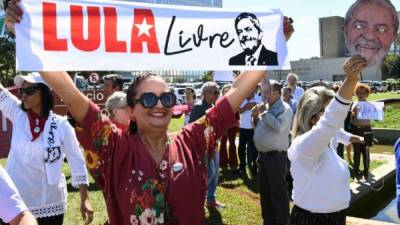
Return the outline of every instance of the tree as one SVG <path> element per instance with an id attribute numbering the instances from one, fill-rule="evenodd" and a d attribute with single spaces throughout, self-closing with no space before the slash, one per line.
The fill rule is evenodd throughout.
<path id="1" fill-rule="evenodd" d="M 0 78 L 4 86 L 9 86 L 13 85 L 13 77 L 14 77 L 16 73 L 15 58 L 15 38 L 11 35 L 6 35 L 5 37 L 1 37 L 0 40 L 0 53 L 1 51 L 0 58 Z"/>
<path id="2" fill-rule="evenodd" d="M 390 78 L 394 78 L 399 79 L 400 77 L 400 55 L 396 54 L 388 54 L 385 58 L 382 64 L 382 74 L 384 79 Z"/>
<path id="3" fill-rule="evenodd" d="M 213 81 L 213 76 L 214 78 L 213 73 L 213 71 L 208 71 L 203 75 L 202 80 L 204 82 Z"/>

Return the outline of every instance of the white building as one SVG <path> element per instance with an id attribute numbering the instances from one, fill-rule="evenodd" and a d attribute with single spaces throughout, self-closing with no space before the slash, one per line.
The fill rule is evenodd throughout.
<path id="1" fill-rule="evenodd" d="M 344 61 L 348 58 L 330 58 L 326 59 L 322 58 L 313 58 L 311 59 L 303 59 L 295 61 L 290 62 L 292 69 L 287 71 L 275 71 L 271 73 L 271 79 L 281 80 L 285 80 L 286 76 L 289 72 L 293 72 L 299 76 L 299 80 L 304 81 L 312 81 L 321 79 L 327 81 L 340 81 L 345 78 L 345 74 L 343 68 Z M 362 80 L 382 80 L 381 65 L 375 65 L 365 69 L 362 73 Z"/>

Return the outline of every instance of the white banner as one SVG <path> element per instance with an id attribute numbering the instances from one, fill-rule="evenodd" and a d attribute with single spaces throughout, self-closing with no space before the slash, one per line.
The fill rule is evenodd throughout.
<path id="1" fill-rule="evenodd" d="M 384 118 L 384 109 L 383 111 L 384 106 L 384 102 L 371 102 L 359 101 L 357 104 L 358 110 L 357 119 L 376 120 L 383 120 Z"/>
<path id="2" fill-rule="evenodd" d="M 17 70 L 23 71 L 82 70 L 199 70 L 257 70 L 264 69 L 273 70 L 290 68 L 287 52 L 287 47 L 283 32 L 283 16 L 279 9 L 250 13 L 229 11 L 222 9 L 163 5 L 127 2 L 93 0 L 50 0 L 46 1 L 24 0 L 20 2 L 24 12 L 22 22 L 16 26 L 17 47 Z"/>

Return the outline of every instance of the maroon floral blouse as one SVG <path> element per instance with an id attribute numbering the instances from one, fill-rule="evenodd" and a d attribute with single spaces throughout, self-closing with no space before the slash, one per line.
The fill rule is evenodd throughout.
<path id="1" fill-rule="evenodd" d="M 209 110 L 205 116 L 183 128 L 181 132 L 169 140 L 164 156 L 158 166 L 137 135 L 123 132 L 110 122 L 107 117 L 101 115 L 99 108 L 91 102 L 82 126 L 85 131 L 80 131 L 78 137 L 85 150 L 85 158 L 90 172 L 105 193 L 110 225 L 151 225 L 162 224 L 197 225 L 204 224 L 204 207 L 207 179 L 206 163 L 215 150 L 216 142 L 236 120 L 230 105 L 226 98 L 222 98 L 215 106 Z"/>

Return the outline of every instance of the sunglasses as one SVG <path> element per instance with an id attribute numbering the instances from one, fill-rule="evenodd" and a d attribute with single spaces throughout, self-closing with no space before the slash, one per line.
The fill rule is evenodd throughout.
<path id="1" fill-rule="evenodd" d="M 19 88 L 18 91 L 21 96 L 24 94 L 28 95 L 29 96 L 33 95 L 39 88 L 38 86 L 29 86 L 25 88 Z"/>
<path id="2" fill-rule="evenodd" d="M 162 105 L 166 108 L 171 108 L 176 105 L 176 97 L 174 93 L 169 92 L 165 92 L 158 96 L 151 92 L 144 92 L 137 100 L 136 98 L 135 103 L 138 102 L 145 108 L 152 108 L 156 106 L 158 102 L 158 100 L 160 100 Z"/>

